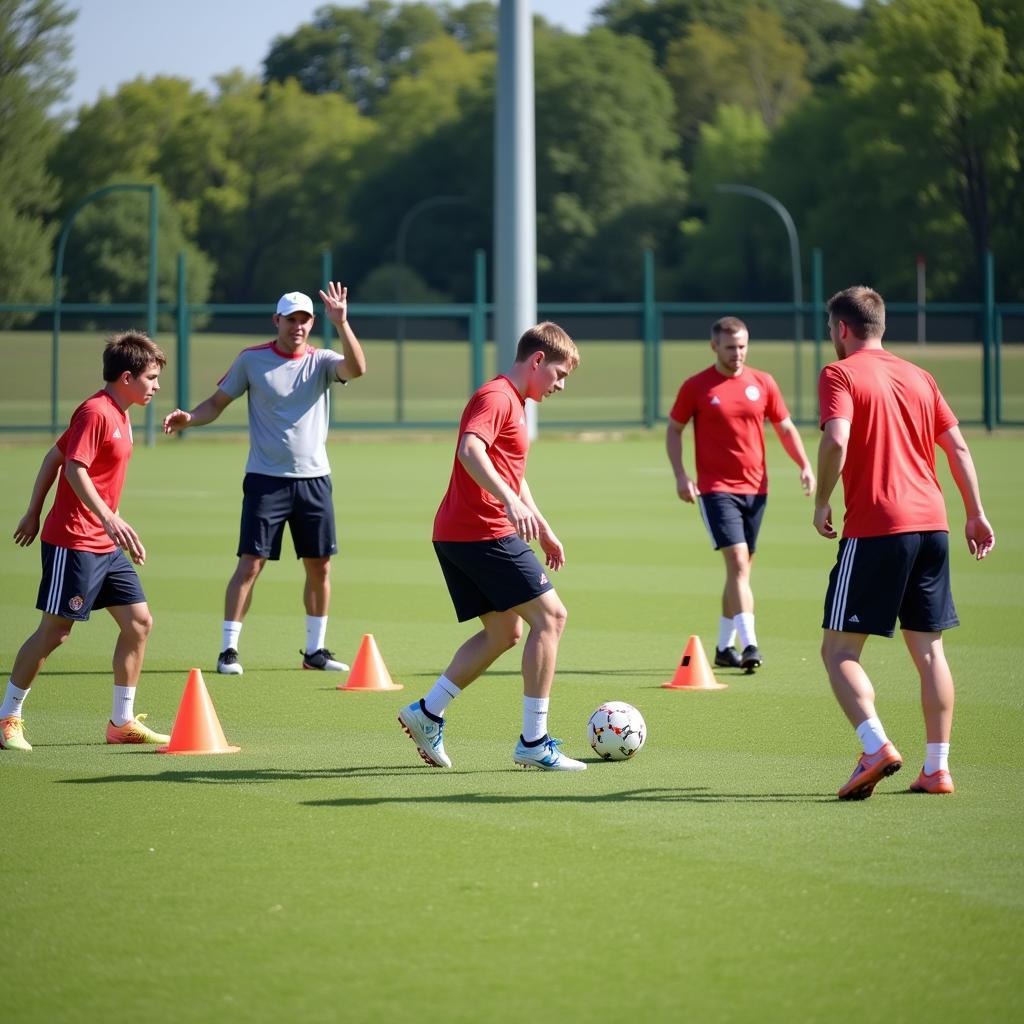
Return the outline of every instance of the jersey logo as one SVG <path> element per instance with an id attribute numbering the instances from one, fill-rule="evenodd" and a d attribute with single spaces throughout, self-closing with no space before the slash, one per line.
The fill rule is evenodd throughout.
<path id="1" fill-rule="evenodd" d="M 854 623 L 859 624 L 860 620 L 856 614 L 852 614 L 854 615 L 849 616 L 848 620 L 850 623 Z"/>
<path id="2" fill-rule="evenodd" d="M 720 405 L 721 403 L 719 397 L 716 395 L 712 397 L 712 398 L 709 404 L 712 406 Z"/>
<path id="3" fill-rule="evenodd" d="M 539 584 L 543 586 L 548 584 L 549 580 L 546 574 L 542 572 L 539 579 Z"/>
<path id="4" fill-rule="evenodd" d="M 745 396 L 751 401 L 757 401 L 761 395 L 759 388 L 755 385 L 748 385 L 745 389 Z"/>
<path id="5" fill-rule="evenodd" d="M 122 436 L 120 432 L 119 428 L 115 428 L 115 429 L 112 435 L 113 439 L 121 439 Z"/>
<path id="6" fill-rule="evenodd" d="M 519 422 L 519 425 L 524 425 L 526 421 L 525 420 L 525 416 L 521 415 Z"/>
<path id="7" fill-rule="evenodd" d="M 81 610 L 84 605 L 84 598 L 81 596 L 73 596 L 68 602 L 69 609 L 73 612 L 77 612 Z"/>

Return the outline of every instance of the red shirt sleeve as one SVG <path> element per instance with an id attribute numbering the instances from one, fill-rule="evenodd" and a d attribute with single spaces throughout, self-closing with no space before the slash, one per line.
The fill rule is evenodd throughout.
<path id="1" fill-rule="evenodd" d="M 788 418 L 790 414 L 784 400 L 780 389 L 773 376 L 767 375 L 766 385 L 767 397 L 765 412 L 766 417 L 772 424 L 777 424 Z"/>
<path id="2" fill-rule="evenodd" d="M 843 418 L 853 423 L 853 402 L 848 379 L 841 369 L 834 364 L 823 367 L 819 380 L 819 406 L 820 410 L 819 427 L 823 429 L 826 422 L 834 418 Z"/>
<path id="3" fill-rule="evenodd" d="M 934 380 L 932 381 L 935 397 L 935 437 L 937 438 L 959 422 L 957 418 L 943 396 Z"/>
<path id="4" fill-rule="evenodd" d="M 472 433 L 480 437 L 487 446 L 491 446 L 510 414 L 510 404 L 507 397 L 491 392 L 475 395 L 466 414 L 466 418 L 462 433 Z"/>
<path id="5" fill-rule="evenodd" d="M 73 460 L 81 463 L 87 467 L 91 466 L 104 439 L 107 427 L 105 420 L 95 409 L 79 409 L 73 417 L 67 429 L 56 444 L 62 452 L 66 461 Z"/>
<path id="6" fill-rule="evenodd" d="M 685 424 L 692 418 L 696 410 L 695 403 L 695 390 L 691 383 L 692 377 L 684 382 L 680 388 L 670 413 L 670 417 L 677 422 Z"/>

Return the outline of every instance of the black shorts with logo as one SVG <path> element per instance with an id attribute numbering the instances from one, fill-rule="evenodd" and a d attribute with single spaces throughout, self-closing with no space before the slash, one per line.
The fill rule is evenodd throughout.
<path id="1" fill-rule="evenodd" d="M 60 547 L 41 541 L 42 574 L 36 606 L 39 610 L 75 621 L 89 620 L 91 609 L 147 603 L 136 569 L 121 548 L 104 554 Z"/>
<path id="2" fill-rule="evenodd" d="M 461 542 L 433 541 L 434 546 L 459 622 L 465 621 L 493 611 L 506 611 L 553 589 L 546 572 L 531 547 L 515 534 L 492 540 Z"/>
<path id="3" fill-rule="evenodd" d="M 844 538 L 840 540 L 837 562 L 830 574 L 822 625 L 824 629 L 893 637 L 897 620 L 903 629 L 920 632 L 937 632 L 959 625 L 950 587 L 948 549 L 948 533 L 944 531 L 926 531 L 865 538 Z"/>
<path id="4" fill-rule="evenodd" d="M 697 497 L 702 518 L 715 550 L 745 543 L 751 555 L 755 552 L 757 539 L 766 507 L 767 495 L 717 492 L 710 492 Z"/>
<path id="5" fill-rule="evenodd" d="M 289 526 L 297 558 L 322 558 L 337 554 L 337 548 L 331 477 L 289 478 L 247 473 L 243 482 L 243 498 L 238 555 L 248 554 L 271 560 L 279 560 L 285 524 Z"/>

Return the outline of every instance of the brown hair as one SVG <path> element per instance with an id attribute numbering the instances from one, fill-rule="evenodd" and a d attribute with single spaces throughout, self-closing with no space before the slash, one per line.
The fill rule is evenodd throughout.
<path id="1" fill-rule="evenodd" d="M 106 382 L 116 381 L 125 371 L 130 372 L 133 377 L 139 377 L 151 364 L 155 363 L 162 369 L 167 363 L 165 354 L 146 334 L 136 331 L 126 331 L 109 337 L 103 353 L 103 377 Z"/>
<path id="2" fill-rule="evenodd" d="M 516 362 L 522 362 L 538 351 L 543 352 L 546 361 L 564 361 L 571 372 L 579 365 L 580 357 L 576 345 L 566 331 L 553 322 L 546 321 L 529 328 L 518 341 Z"/>
<path id="3" fill-rule="evenodd" d="M 885 330 L 885 302 L 877 291 L 865 286 L 853 286 L 837 293 L 828 300 L 827 309 L 830 317 L 845 322 L 854 335 L 859 339 L 880 338 Z"/>
<path id="4" fill-rule="evenodd" d="M 712 326 L 711 333 L 713 340 L 717 340 L 721 335 L 726 334 L 734 336 L 742 332 L 749 333 L 746 324 L 738 318 L 733 316 L 725 316 L 716 321 Z"/>

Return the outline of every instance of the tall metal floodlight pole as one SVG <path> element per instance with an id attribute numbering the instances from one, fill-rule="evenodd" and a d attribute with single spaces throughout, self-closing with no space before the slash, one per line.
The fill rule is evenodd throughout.
<path id="1" fill-rule="evenodd" d="M 507 369 L 515 359 L 515 345 L 521 333 L 536 322 L 536 223 L 534 84 L 532 21 L 529 0 L 499 0 L 498 25 L 498 78 L 495 135 L 495 287 L 495 328 L 499 369 Z M 527 402 L 527 421 L 531 439 L 537 435 L 536 404 Z"/>

